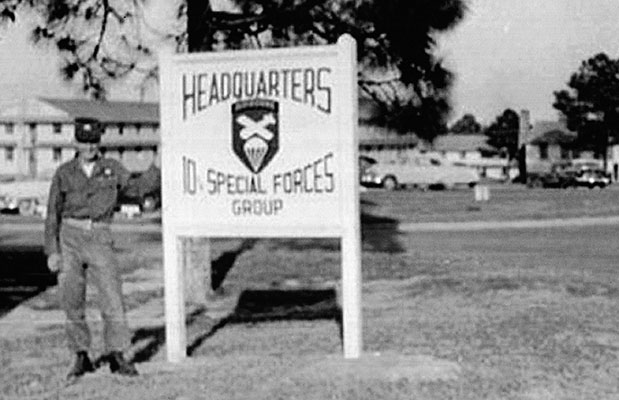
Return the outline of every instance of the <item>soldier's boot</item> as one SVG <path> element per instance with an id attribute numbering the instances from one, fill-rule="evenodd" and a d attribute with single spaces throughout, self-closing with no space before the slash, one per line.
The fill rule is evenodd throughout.
<path id="1" fill-rule="evenodd" d="M 93 372 L 95 369 L 86 351 L 78 351 L 76 355 L 75 361 L 66 378 L 69 383 L 75 382 L 77 380 L 86 373 Z"/>
<path id="2" fill-rule="evenodd" d="M 132 362 L 126 360 L 121 352 L 117 351 L 113 351 L 108 356 L 109 364 L 111 372 L 114 373 L 126 376 L 135 376 L 140 375 Z"/>

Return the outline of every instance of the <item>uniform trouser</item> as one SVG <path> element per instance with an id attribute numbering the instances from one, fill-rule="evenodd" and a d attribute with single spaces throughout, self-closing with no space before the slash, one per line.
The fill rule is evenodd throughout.
<path id="1" fill-rule="evenodd" d="M 128 346 L 128 330 L 122 296 L 120 273 L 116 257 L 112 245 L 113 241 L 109 225 L 100 225 L 87 229 L 70 226 L 65 224 L 61 226 L 60 237 L 61 253 L 63 261 L 62 268 L 58 276 L 59 293 L 61 305 L 67 317 L 66 330 L 70 351 L 88 351 L 91 343 L 91 335 L 85 318 L 87 277 L 96 288 L 98 293 L 98 305 L 102 315 L 105 352 L 121 351 Z"/>

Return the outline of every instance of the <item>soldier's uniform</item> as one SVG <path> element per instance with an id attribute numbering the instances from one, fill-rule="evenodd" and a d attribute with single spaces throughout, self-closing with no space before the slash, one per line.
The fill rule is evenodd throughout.
<path id="1" fill-rule="evenodd" d="M 61 258 L 58 276 L 60 303 L 67 317 L 66 329 L 69 348 L 78 355 L 76 364 L 68 376 L 76 378 L 93 369 L 87 354 L 91 340 L 90 332 L 85 319 L 86 291 L 86 277 L 90 279 L 98 291 L 98 302 L 104 325 L 104 343 L 112 371 L 127 375 L 136 375 L 137 371 L 130 362 L 124 360 L 122 353 L 129 343 L 128 329 L 122 297 L 120 273 L 113 247 L 113 239 L 110 226 L 119 193 L 123 192 L 137 194 L 139 182 L 130 180 L 130 174 L 118 161 L 99 157 L 95 160 L 89 177 L 81 162 L 77 157 L 60 166 L 53 177 L 49 197 L 47 217 L 45 223 L 45 249 L 47 255 L 58 254 Z M 76 141 L 88 141 L 97 143 L 100 138 L 100 130 L 92 129 L 76 129 Z"/>

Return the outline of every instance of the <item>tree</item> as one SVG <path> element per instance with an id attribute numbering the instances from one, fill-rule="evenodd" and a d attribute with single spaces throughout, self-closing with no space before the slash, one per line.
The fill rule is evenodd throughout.
<path id="1" fill-rule="evenodd" d="M 481 124 L 478 122 L 473 114 L 468 113 L 464 115 L 451 126 L 449 130 L 451 133 L 458 134 L 477 134 L 481 132 L 482 128 Z"/>
<path id="2" fill-rule="evenodd" d="M 518 151 L 518 140 L 520 120 L 518 113 L 511 109 L 507 109 L 500 115 L 496 119 L 485 131 L 485 135 L 488 136 L 488 144 L 500 150 L 504 149 L 507 153 L 510 159 L 514 159 Z"/>
<path id="3" fill-rule="evenodd" d="M 452 28 L 463 18 L 466 9 L 465 0 L 179 0 L 172 11 L 172 22 L 166 27 L 154 27 L 148 13 L 152 3 L 146 0 L 0 0 L 0 23 L 14 20 L 19 6 L 34 9 L 42 18 L 32 34 L 34 41 L 52 43 L 63 56 L 62 74 L 69 80 L 80 79 L 84 90 L 95 98 L 105 98 L 107 82 L 139 73 L 145 81 L 157 78 L 157 67 L 153 49 L 170 42 L 179 51 L 189 50 L 214 51 L 226 48 L 273 47 L 334 43 L 341 34 L 349 33 L 358 41 L 359 87 L 383 108 L 384 124 L 403 132 L 413 131 L 423 138 L 431 139 L 438 133 L 445 130 L 445 122 L 450 110 L 449 93 L 453 76 L 435 55 L 436 35 Z"/>
<path id="4" fill-rule="evenodd" d="M 604 53 L 600 53 L 582 62 L 578 70 L 571 75 L 567 90 L 556 91 L 554 107 L 566 116 L 569 129 L 578 132 L 577 145 L 582 148 L 592 150 L 603 154 L 605 167 L 607 160 L 607 147 L 610 141 L 616 143 L 619 138 L 619 60 L 614 60 Z"/>

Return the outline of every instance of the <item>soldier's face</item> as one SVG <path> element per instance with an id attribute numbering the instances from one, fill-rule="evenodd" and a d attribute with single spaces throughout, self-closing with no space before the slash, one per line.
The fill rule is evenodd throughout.
<path id="1" fill-rule="evenodd" d="M 93 161 L 97 157 L 99 149 L 99 143 L 83 143 L 77 142 L 76 146 L 77 146 L 78 157 L 83 161 Z"/>

